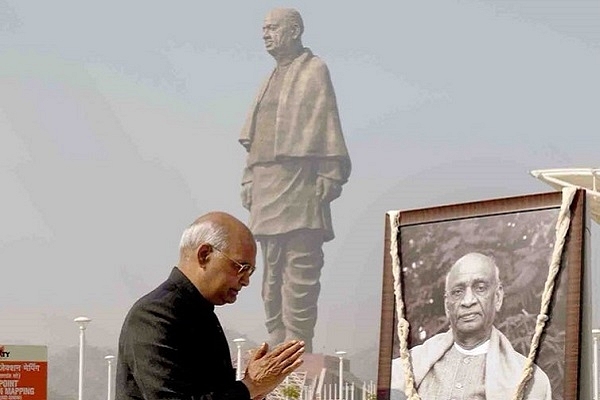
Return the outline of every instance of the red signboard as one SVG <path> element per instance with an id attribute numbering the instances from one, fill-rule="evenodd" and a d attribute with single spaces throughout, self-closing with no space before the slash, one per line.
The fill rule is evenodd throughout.
<path id="1" fill-rule="evenodd" d="M 47 400 L 47 346 L 23 345 L 0 345 L 0 400 Z"/>

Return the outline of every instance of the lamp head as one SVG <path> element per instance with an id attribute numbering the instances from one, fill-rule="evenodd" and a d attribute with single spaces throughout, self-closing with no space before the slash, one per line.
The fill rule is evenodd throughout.
<path id="1" fill-rule="evenodd" d="M 91 319 L 87 317 L 82 316 L 74 319 L 74 322 L 78 324 L 80 328 L 81 329 L 85 329 L 86 325 L 90 322 L 91 322 Z"/>

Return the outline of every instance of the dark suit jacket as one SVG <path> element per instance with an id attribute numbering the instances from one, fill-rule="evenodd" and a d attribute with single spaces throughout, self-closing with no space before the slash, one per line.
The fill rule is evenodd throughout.
<path id="1" fill-rule="evenodd" d="M 167 280 L 151 292 L 139 299 L 132 307 L 125 318 L 119 340 L 116 385 L 116 400 L 144 399 L 149 400 L 159 399 L 212 400 L 247 400 L 251 398 L 245 384 L 235 380 L 235 371 L 232 366 L 228 344 L 217 317 L 214 312 L 214 306 L 207 301 L 185 275 L 175 267 Z"/>

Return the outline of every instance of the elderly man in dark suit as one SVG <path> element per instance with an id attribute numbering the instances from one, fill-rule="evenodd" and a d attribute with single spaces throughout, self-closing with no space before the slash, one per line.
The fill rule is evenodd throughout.
<path id="1" fill-rule="evenodd" d="M 242 380 L 236 381 L 228 344 L 218 319 L 214 312 L 214 306 L 234 303 L 241 289 L 248 285 L 255 268 L 256 244 L 250 231 L 242 222 L 225 213 L 213 212 L 199 218 L 185 230 L 181 238 L 179 262 L 166 281 L 136 302 L 126 316 L 120 335 L 117 369 L 116 400 L 141 399 L 237 400 L 262 399 L 302 363 L 304 343 L 300 341 L 288 341 L 270 351 L 266 343 L 257 349 L 249 362 Z"/>

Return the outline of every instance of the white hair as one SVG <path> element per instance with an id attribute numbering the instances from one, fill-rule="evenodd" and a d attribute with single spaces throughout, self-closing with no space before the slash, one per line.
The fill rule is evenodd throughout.
<path id="1" fill-rule="evenodd" d="M 464 261 L 465 258 L 476 258 L 480 261 L 486 261 L 494 267 L 494 273 L 497 286 L 502 286 L 502 283 L 500 279 L 500 273 L 499 268 L 496 263 L 494 258 L 480 253 L 468 253 L 456 261 L 452 266 L 446 275 L 445 280 L 445 290 L 448 290 L 448 285 L 450 273 L 453 268 Z"/>
<path id="2" fill-rule="evenodd" d="M 228 245 L 228 235 L 226 229 L 222 226 L 210 221 L 206 221 L 195 222 L 185 229 L 182 235 L 179 247 L 181 253 L 187 250 L 195 250 L 202 244 L 207 243 L 219 249 L 225 249 Z"/>

